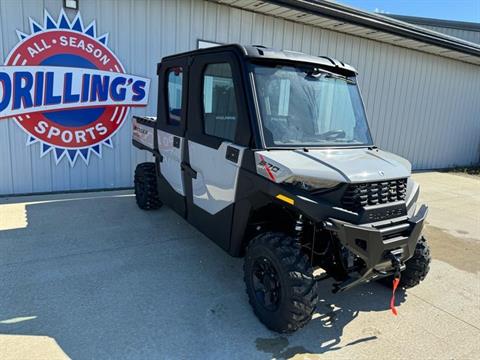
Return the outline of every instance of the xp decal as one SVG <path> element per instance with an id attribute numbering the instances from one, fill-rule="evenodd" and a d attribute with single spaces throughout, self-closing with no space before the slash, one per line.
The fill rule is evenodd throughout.
<path id="1" fill-rule="evenodd" d="M 275 178 L 274 173 L 278 172 L 279 168 L 279 167 L 267 162 L 262 155 L 259 154 L 260 161 L 258 165 L 265 170 L 266 174 L 267 173 L 269 178 L 273 181 L 275 181 Z"/>
<path id="2" fill-rule="evenodd" d="M 258 174 L 268 179 L 273 182 L 278 183 L 282 182 L 288 179 L 292 174 L 289 170 L 281 166 L 277 161 L 270 158 L 268 152 L 258 151 L 255 153 L 256 169 Z"/>
<path id="3" fill-rule="evenodd" d="M 14 118 L 16 122 L 28 135 L 27 146 L 39 141 L 41 148 L 41 157 L 52 151 L 57 164 L 63 157 L 67 158 L 72 167 L 80 156 L 87 165 L 92 152 L 101 157 L 103 144 L 112 148 L 112 136 L 119 130 L 127 116 L 130 107 L 146 106 L 148 99 L 149 79 L 126 74 L 123 66 L 115 55 L 107 46 L 108 34 L 97 36 L 95 20 L 85 27 L 79 13 L 71 23 L 62 9 L 57 21 L 53 20 L 49 13 L 45 11 L 43 26 L 29 18 L 31 35 L 17 30 L 19 42 L 6 58 L 5 66 L 0 67 L 0 119 Z"/>

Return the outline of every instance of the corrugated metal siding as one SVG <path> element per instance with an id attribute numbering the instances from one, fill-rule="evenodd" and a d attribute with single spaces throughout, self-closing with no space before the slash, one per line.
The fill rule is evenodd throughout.
<path id="1" fill-rule="evenodd" d="M 96 19 L 99 32 L 110 32 L 109 46 L 117 55 L 129 73 L 148 76 L 153 79 L 149 106 L 145 109 L 137 109 L 130 114 L 155 114 L 157 93 L 156 74 L 156 63 L 166 55 L 195 48 L 198 39 L 220 42 L 252 43 L 336 57 L 355 66 L 361 72 L 359 77 L 374 139 L 380 147 L 408 158 L 418 170 L 468 164 L 478 161 L 480 145 L 480 67 L 457 61 L 327 30 L 198 0 L 120 0 L 114 1 L 82 0 L 79 7 L 85 22 Z M 92 156 L 89 167 L 79 160 L 73 168 L 64 160 L 57 166 L 50 154 L 40 159 L 39 144 L 26 147 L 26 136 L 12 120 L 0 121 L 0 194 L 24 193 L 132 186 L 133 171 L 136 163 L 147 160 L 147 154 L 131 147 L 130 118 L 114 138 L 114 149 L 105 148 L 102 160 Z M 55 17 L 59 12 L 63 0 L 2 0 L 0 4 L 1 46 L 0 58 L 1 62 L 17 42 L 15 29 L 28 30 L 28 16 L 42 21 L 44 7 Z"/>
<path id="2" fill-rule="evenodd" d="M 480 44 L 480 32 L 454 28 L 438 26 L 427 25 L 419 24 L 419 26 L 445 34 L 451 36 L 466 40 L 475 43 Z"/>

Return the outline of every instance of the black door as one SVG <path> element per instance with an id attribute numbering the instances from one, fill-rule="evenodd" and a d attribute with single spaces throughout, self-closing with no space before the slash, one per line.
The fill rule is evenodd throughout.
<path id="1" fill-rule="evenodd" d="M 188 123 L 186 135 L 185 172 L 191 178 L 186 180 L 187 216 L 189 221 L 227 251 L 230 245 L 230 238 L 237 183 L 243 155 L 249 138 L 249 124 L 239 63 L 234 52 L 222 52 L 195 56 L 190 69 Z"/>

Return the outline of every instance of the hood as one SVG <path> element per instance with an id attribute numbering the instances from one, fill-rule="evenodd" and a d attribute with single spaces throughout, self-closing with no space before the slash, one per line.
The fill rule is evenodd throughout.
<path id="1" fill-rule="evenodd" d="M 332 186 L 339 183 L 354 183 L 371 182 L 409 177 L 411 172 L 411 165 L 408 160 L 394 154 L 377 149 L 359 148 L 351 148 L 347 149 L 315 149 L 307 151 L 300 150 L 267 150 L 255 152 L 257 173 L 277 183 L 291 181 L 295 179 L 307 179 L 318 180 Z"/>

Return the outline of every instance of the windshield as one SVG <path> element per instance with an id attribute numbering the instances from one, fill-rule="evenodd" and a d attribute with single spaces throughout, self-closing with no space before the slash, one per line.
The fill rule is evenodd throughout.
<path id="1" fill-rule="evenodd" d="M 354 78 L 350 79 L 311 67 L 283 66 L 266 66 L 254 65 L 253 69 L 265 143 L 267 147 L 300 147 L 372 145 L 371 139 L 361 98 Z"/>

